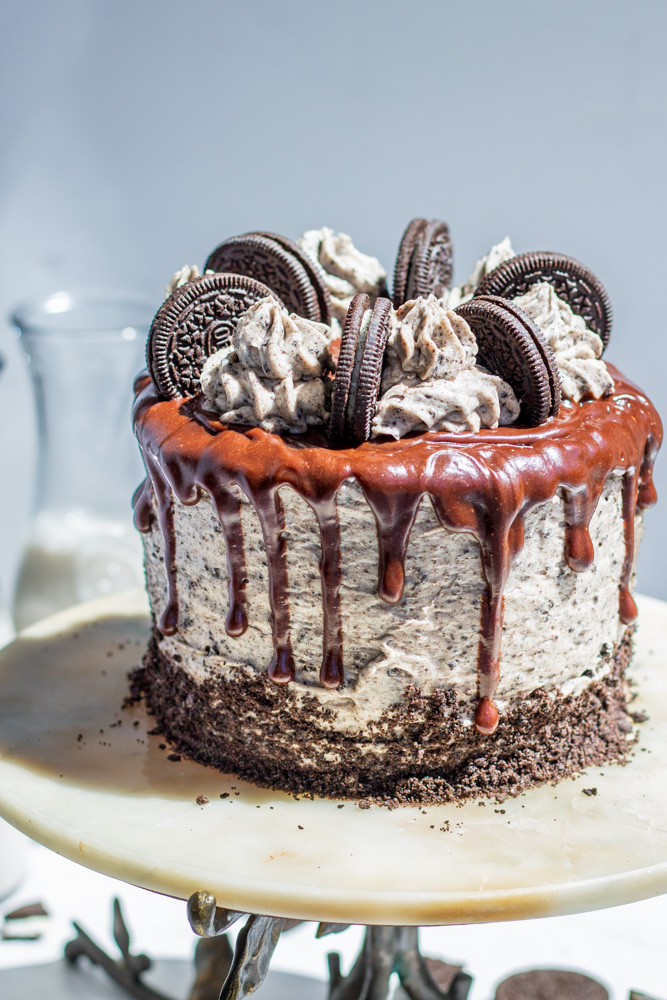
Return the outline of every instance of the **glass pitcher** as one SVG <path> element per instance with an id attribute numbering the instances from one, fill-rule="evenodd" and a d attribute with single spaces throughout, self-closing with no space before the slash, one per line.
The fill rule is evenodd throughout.
<path id="1" fill-rule="evenodd" d="M 26 353 L 35 393 L 39 447 L 34 513 L 19 570 L 14 601 L 14 621 L 18 630 L 62 608 L 143 583 L 140 541 L 131 519 L 131 496 L 143 473 L 130 422 L 133 377 L 143 365 L 144 347 L 155 305 L 137 294 L 89 291 L 78 293 L 59 292 L 42 301 L 19 306 L 11 318 Z"/>

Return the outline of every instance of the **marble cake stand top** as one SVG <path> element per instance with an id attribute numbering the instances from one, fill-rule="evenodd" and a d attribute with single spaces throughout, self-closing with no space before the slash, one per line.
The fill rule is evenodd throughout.
<path id="1" fill-rule="evenodd" d="M 633 672 L 639 694 L 635 706 L 649 715 L 628 765 L 598 767 L 554 787 L 537 788 L 501 804 L 488 800 L 457 806 L 363 810 L 351 802 L 301 798 L 263 789 L 188 761 L 171 761 L 142 706 L 120 709 L 127 690 L 126 672 L 140 663 L 150 629 L 144 593 L 128 592 L 68 610 L 30 628 L 0 653 L 0 814 L 35 840 L 85 866 L 151 890 L 184 899 L 197 890 L 213 891 L 220 905 L 244 911 L 334 922 L 422 925 L 497 921 L 561 914 L 616 905 L 667 892 L 667 796 L 663 795 L 667 766 L 667 603 L 640 597 L 638 645 Z"/>

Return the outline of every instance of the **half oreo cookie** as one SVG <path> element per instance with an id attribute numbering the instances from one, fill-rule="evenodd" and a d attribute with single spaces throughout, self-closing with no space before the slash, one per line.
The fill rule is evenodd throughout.
<path id="1" fill-rule="evenodd" d="M 396 309 L 407 300 L 431 294 L 441 297 L 451 284 L 452 274 L 452 245 L 447 224 L 438 220 L 428 220 L 417 218 L 409 224 L 402 237 L 394 268 L 393 303 Z"/>
<path id="2" fill-rule="evenodd" d="M 478 347 L 478 360 L 490 373 L 501 377 L 511 386 L 520 403 L 522 420 L 530 426 L 541 424 L 549 417 L 558 414 L 561 398 L 559 372 L 552 352 L 538 328 L 519 307 L 499 297 L 486 296 L 474 298 L 456 308 L 456 313 L 464 318 L 474 333 Z"/>
<path id="3" fill-rule="evenodd" d="M 207 358 L 217 351 L 231 343 L 233 331 L 240 316 L 257 301 L 268 296 L 279 298 L 267 286 L 251 278 L 239 274 L 217 273 L 198 277 L 176 289 L 158 311 L 152 323 L 147 343 L 147 364 L 152 380 L 165 398 L 192 397 L 200 390 L 200 375 Z"/>
<path id="4" fill-rule="evenodd" d="M 605 347 L 609 340 L 612 323 L 612 308 L 607 292 L 597 276 L 581 262 L 562 254 L 536 251 L 516 256 L 502 263 L 484 276 L 477 289 L 476 296 L 492 295 L 510 299 L 523 295 L 536 283 L 547 282 L 553 286 L 557 295 L 568 303 L 573 312 L 583 317 L 588 327 L 600 336 Z"/>
<path id="5" fill-rule="evenodd" d="M 332 393 L 332 409 L 329 427 L 329 437 L 332 443 L 340 443 L 349 438 L 361 444 L 370 438 L 372 421 L 376 411 L 381 379 L 382 368 L 391 312 L 391 301 L 386 298 L 378 298 L 371 309 L 369 295 L 359 294 L 352 298 L 345 321 Z"/>
<path id="6" fill-rule="evenodd" d="M 322 282 L 317 275 L 314 279 L 316 268 L 310 263 L 304 265 L 303 254 L 286 245 L 285 239 L 258 233 L 251 233 L 226 240 L 213 251 L 206 262 L 205 269 L 217 272 L 230 272 L 248 276 L 266 285 L 279 297 L 289 311 L 301 317 L 317 322 L 326 322 L 326 307 L 323 319 L 322 306 Z"/>

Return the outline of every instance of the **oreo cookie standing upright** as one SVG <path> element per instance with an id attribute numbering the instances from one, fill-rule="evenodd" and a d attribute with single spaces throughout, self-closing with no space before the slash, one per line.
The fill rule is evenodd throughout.
<path id="1" fill-rule="evenodd" d="M 391 301 L 385 298 L 377 298 L 373 307 L 363 343 L 357 343 L 357 357 L 353 374 L 353 388 L 348 401 L 348 423 L 355 441 L 362 443 L 370 438 L 372 422 L 376 412 L 380 389 L 384 355 L 388 336 L 391 311 Z"/>
<path id="2" fill-rule="evenodd" d="M 249 277 L 237 274 L 217 273 L 197 277 L 176 289 L 161 306 L 153 320 L 147 342 L 147 366 L 153 381 L 164 398 L 192 397 L 199 391 L 201 371 L 208 357 L 231 342 L 234 329 L 240 316 L 257 301 L 268 296 L 280 301 L 275 293 L 265 285 Z"/>
<path id="3" fill-rule="evenodd" d="M 562 394 L 561 381 L 557 362 L 552 349 L 540 329 L 514 301 L 496 296 L 484 295 L 475 297 L 477 300 L 495 303 L 502 306 L 514 315 L 531 337 L 543 360 L 549 381 L 551 396 L 551 406 L 548 416 L 556 416 L 560 409 Z"/>
<path id="4" fill-rule="evenodd" d="M 417 238 L 422 229 L 428 224 L 428 220 L 421 218 L 416 218 L 409 223 L 402 236 L 396 258 L 393 279 L 393 302 L 394 308 L 399 308 L 406 299 L 407 284 L 411 258 Z"/>
<path id="5" fill-rule="evenodd" d="M 376 412 L 385 350 L 391 313 L 391 301 L 383 297 L 378 298 L 371 309 L 369 296 L 362 293 L 353 297 L 345 321 L 332 393 L 332 409 L 329 427 L 329 436 L 332 443 L 340 443 L 347 438 L 359 443 L 369 440 L 373 418 Z"/>
<path id="6" fill-rule="evenodd" d="M 281 300 L 289 311 L 303 318 L 318 322 L 323 322 L 317 283 L 312 278 L 314 268 L 304 266 L 300 256 L 272 236 L 251 233 L 225 240 L 211 254 L 205 263 L 205 269 L 217 272 L 230 272 L 248 276 L 269 287 Z"/>
<path id="7" fill-rule="evenodd" d="M 558 412 L 560 404 L 560 382 L 558 370 L 554 357 L 540 330 L 516 305 L 498 297 L 484 296 L 475 298 L 457 307 L 455 312 L 466 320 L 476 338 L 478 349 L 478 360 L 491 374 L 499 376 L 509 384 L 520 402 L 522 420 L 530 426 L 539 425 Z"/>
<path id="8" fill-rule="evenodd" d="M 352 297 L 347 313 L 341 336 L 341 340 L 331 398 L 331 412 L 328 431 L 329 438 L 332 443 L 342 443 L 346 436 L 346 416 L 357 343 L 364 317 L 371 309 L 370 297 L 363 292 Z"/>
<path id="9" fill-rule="evenodd" d="M 558 296 L 567 302 L 573 312 L 581 316 L 592 331 L 599 335 L 605 348 L 609 340 L 612 323 L 612 308 L 606 289 L 594 273 L 580 261 L 560 253 L 537 251 L 518 255 L 503 262 L 483 277 L 474 296 L 492 295 L 510 299 L 524 295 L 535 283 L 546 282 L 552 285 Z"/>
<path id="10" fill-rule="evenodd" d="M 453 250 L 448 226 L 445 222 L 438 220 L 414 219 L 408 226 L 403 235 L 396 260 L 394 272 L 393 299 L 394 308 L 398 308 L 407 300 L 431 294 L 441 298 L 451 284 Z"/>

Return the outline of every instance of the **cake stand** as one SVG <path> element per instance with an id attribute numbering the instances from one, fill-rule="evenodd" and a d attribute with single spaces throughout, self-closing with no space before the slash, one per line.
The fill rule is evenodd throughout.
<path id="1" fill-rule="evenodd" d="M 409 927 L 515 920 L 609 907 L 667 892 L 667 800 L 663 793 L 667 750 L 667 604 L 639 597 L 638 647 L 632 674 L 639 692 L 632 710 L 647 715 L 629 765 L 592 768 L 580 777 L 530 791 L 500 804 L 487 800 L 444 806 L 360 809 L 355 803 L 302 797 L 260 789 L 238 779 L 173 756 L 141 706 L 123 707 L 129 670 L 139 665 L 150 630 L 144 594 L 130 591 L 68 610 L 30 628 L 0 653 L 0 814 L 30 837 L 86 867 L 160 893 L 188 900 L 191 925 L 204 936 L 223 932 L 238 913 L 319 921 L 322 933 L 353 923 L 375 926 L 379 935 L 394 927 L 392 948 L 412 948 Z M 247 947 L 275 934 L 276 922 L 245 931 Z"/>

